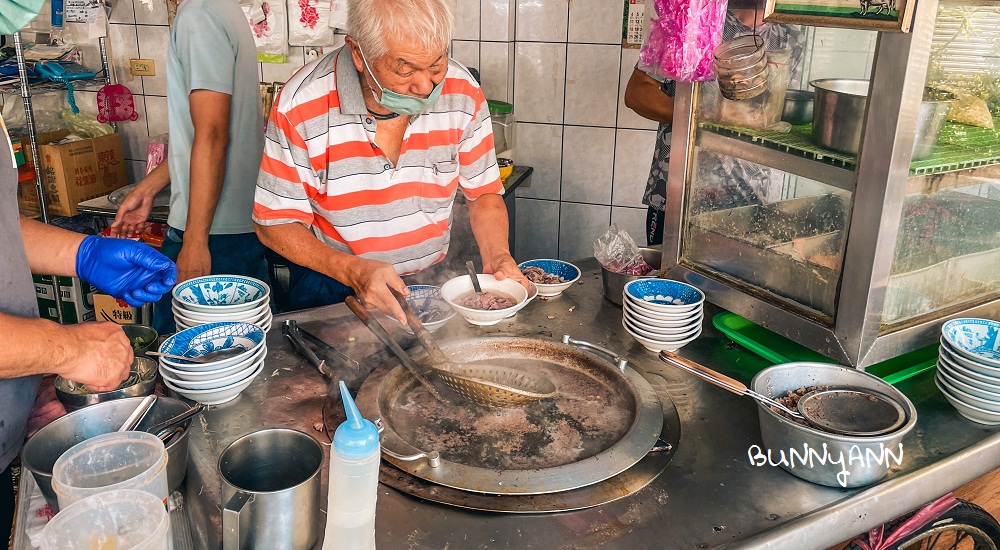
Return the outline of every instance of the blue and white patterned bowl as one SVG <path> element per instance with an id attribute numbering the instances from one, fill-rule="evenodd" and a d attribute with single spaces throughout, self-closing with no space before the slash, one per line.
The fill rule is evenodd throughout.
<path id="1" fill-rule="evenodd" d="M 671 340 L 653 339 L 642 336 L 628 326 L 624 326 L 625 330 L 638 342 L 647 350 L 656 353 L 662 350 L 675 351 L 694 340 L 702 333 L 702 329 L 699 325 L 693 333 L 680 340 Z"/>
<path id="2" fill-rule="evenodd" d="M 407 302 L 420 319 L 423 326 L 430 332 L 434 332 L 454 317 L 457 313 L 441 295 L 440 287 L 432 285 L 409 285 L 410 294 L 405 298 Z M 413 333 L 409 327 L 404 326 L 404 330 Z M 399 322 L 393 317 L 388 317 L 394 321 Z"/>
<path id="3" fill-rule="evenodd" d="M 942 337 L 939 352 L 939 364 L 945 364 L 949 370 L 958 372 L 963 375 L 973 378 L 980 382 L 1000 388 L 1000 369 L 986 366 L 969 360 L 952 351 L 946 341 Z"/>
<path id="4" fill-rule="evenodd" d="M 952 350 L 970 360 L 983 365 L 1000 369 L 1000 322 L 986 319 L 970 318 L 959 318 L 946 322 L 942 328 L 942 334 Z"/>
<path id="5" fill-rule="evenodd" d="M 967 403 L 958 396 L 963 393 L 955 389 L 935 377 L 935 383 L 945 397 L 958 411 L 962 416 L 972 421 L 989 425 L 1000 425 L 1000 413 L 995 412 L 971 405 Z"/>
<path id="6" fill-rule="evenodd" d="M 184 330 L 169 337 L 160 345 L 159 352 L 189 357 L 198 357 L 217 350 L 239 348 L 246 351 L 235 356 L 206 363 L 196 363 L 160 357 L 160 361 L 176 368 L 203 371 L 225 368 L 248 360 L 260 347 L 265 345 L 264 332 L 258 325 L 240 322 L 223 322 L 202 325 Z"/>
<path id="7" fill-rule="evenodd" d="M 624 297 L 642 307 L 667 313 L 679 313 L 691 311 L 702 307 L 705 299 L 704 293 L 696 287 L 682 282 L 666 279 L 652 278 L 631 281 L 624 286 Z"/>
<path id="8" fill-rule="evenodd" d="M 208 313 L 235 313 L 257 308 L 269 298 L 270 289 L 266 283 L 253 278 L 234 275 L 210 275 L 185 281 L 174 288 L 172 294 L 174 303 L 183 309 Z"/>
<path id="9" fill-rule="evenodd" d="M 700 326 L 704 318 L 704 314 L 703 310 L 699 310 L 695 316 L 686 320 L 682 323 L 667 325 L 662 325 L 651 323 L 648 319 L 638 316 L 633 312 L 623 308 L 623 318 L 630 326 L 630 328 L 639 329 L 649 332 L 656 336 L 667 337 L 688 332 L 696 326 Z"/>
<path id="10" fill-rule="evenodd" d="M 253 382 L 256 377 L 263 369 L 263 362 L 261 362 L 253 372 L 245 378 L 235 383 L 225 387 L 219 388 L 194 390 L 181 388 L 167 380 L 164 380 L 164 385 L 174 393 L 193 401 L 199 402 L 206 405 L 219 405 L 230 401 L 234 399 Z"/>
<path id="11" fill-rule="evenodd" d="M 554 297 L 559 295 L 568 288 L 580 278 L 582 274 L 581 270 L 573 264 L 561 260 L 551 259 L 537 259 L 523 262 L 517 266 L 522 270 L 527 267 L 537 267 L 548 273 L 562 278 L 564 282 L 551 284 L 534 283 L 538 290 L 538 295 L 545 297 Z"/>

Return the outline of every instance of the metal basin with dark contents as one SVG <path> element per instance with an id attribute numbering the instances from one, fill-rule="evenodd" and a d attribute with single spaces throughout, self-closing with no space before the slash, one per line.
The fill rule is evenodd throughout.
<path id="1" fill-rule="evenodd" d="M 574 490 L 609 479 L 638 463 L 657 444 L 665 418 L 660 401 L 650 384 L 631 368 L 620 369 L 616 365 L 568 345 L 524 338 L 496 337 L 444 342 L 440 345 L 451 360 L 461 363 L 481 363 L 530 369 L 551 379 L 556 387 L 556 395 L 519 408 L 490 409 L 471 404 L 454 405 L 437 401 L 395 361 L 382 366 L 364 383 L 356 399 L 365 418 L 380 418 L 384 428 L 382 444 L 384 459 L 408 474 L 440 485 L 478 493 L 501 495 L 534 495 Z"/>

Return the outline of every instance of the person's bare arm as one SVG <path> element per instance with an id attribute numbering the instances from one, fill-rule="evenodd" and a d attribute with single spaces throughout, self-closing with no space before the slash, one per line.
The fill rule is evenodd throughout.
<path id="1" fill-rule="evenodd" d="M 42 223 L 22 216 L 20 220 L 20 229 L 31 273 L 65 276 L 76 276 L 76 259 L 80 244 L 86 236 Z"/>
<path id="2" fill-rule="evenodd" d="M 170 180 L 168 162 L 163 161 L 141 180 L 122 202 L 118 209 L 114 222 L 111 226 L 111 236 L 115 237 L 124 236 L 129 236 L 144 230 L 153 207 L 153 202 L 157 194 L 169 184 Z"/>
<path id="3" fill-rule="evenodd" d="M 190 187 L 188 211 L 182 247 L 177 259 L 178 273 L 177 283 L 199 276 L 211 274 L 211 259 L 208 247 L 209 234 L 222 190 L 224 181 L 227 158 L 231 101 L 231 95 L 210 90 L 198 89 L 192 91 L 189 96 L 191 117 L 194 129 L 190 166 Z"/>
<path id="4" fill-rule="evenodd" d="M 638 69 L 634 69 L 626 88 L 624 100 L 626 106 L 644 118 L 663 123 L 671 123 L 673 114 L 673 99 L 661 91 L 661 83 Z"/>
<path id="5" fill-rule="evenodd" d="M 520 271 L 509 250 L 508 236 L 509 232 L 509 223 L 506 206 L 501 195 L 487 193 L 468 203 L 471 227 L 482 257 L 484 273 L 492 273 L 499 279 L 511 278 L 516 280 L 526 287 L 530 284 Z"/>

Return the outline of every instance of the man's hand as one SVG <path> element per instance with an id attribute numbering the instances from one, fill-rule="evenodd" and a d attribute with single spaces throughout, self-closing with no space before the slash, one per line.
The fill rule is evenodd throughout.
<path id="1" fill-rule="evenodd" d="M 405 296 L 409 293 L 407 286 L 398 275 L 392 265 L 387 263 L 371 260 L 356 258 L 349 269 L 348 286 L 353 288 L 358 298 L 367 306 L 373 306 L 388 315 L 398 320 L 401 324 L 406 325 L 406 317 L 395 298 L 389 289 L 394 289 Z"/>
<path id="2" fill-rule="evenodd" d="M 53 372 L 73 381 L 84 384 L 96 391 L 109 391 L 114 389 L 128 377 L 133 359 L 133 351 L 129 340 L 121 326 L 110 322 L 90 322 L 81 324 L 60 326 L 60 330 L 55 337 L 60 351 L 56 354 Z"/>
<path id="3" fill-rule="evenodd" d="M 503 280 L 509 278 L 516 281 L 530 291 L 531 284 L 519 269 L 516 262 L 508 252 L 497 253 L 492 259 L 483 258 L 484 266 L 484 273 L 493 273 L 497 280 Z"/>
<path id="4" fill-rule="evenodd" d="M 173 262 L 155 250 L 145 245 L 130 240 L 89 236 L 80 243 L 76 258 L 76 275 L 94 285 L 99 290 L 118 298 L 125 299 L 131 306 L 140 306 L 148 302 L 154 302 L 171 289 L 177 280 L 177 269 Z"/>
<path id="5" fill-rule="evenodd" d="M 197 277 L 211 275 L 211 255 L 207 244 L 192 243 L 185 239 L 178 254 L 177 265 L 178 274 L 177 279 L 177 284 Z"/>
<path id="6" fill-rule="evenodd" d="M 147 221 L 152 211 L 155 194 L 151 195 L 144 192 L 138 185 L 133 191 L 128 194 L 119 207 L 114 222 L 110 228 L 110 236 L 115 237 L 129 237 L 137 233 L 141 233 L 148 225 Z"/>

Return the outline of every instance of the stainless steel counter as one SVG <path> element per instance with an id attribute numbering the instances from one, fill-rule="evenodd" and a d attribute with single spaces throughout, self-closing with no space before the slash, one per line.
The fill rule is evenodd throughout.
<path id="1" fill-rule="evenodd" d="M 631 339 L 621 327 L 621 309 L 602 298 L 600 274 L 595 260 L 580 262 L 585 275 L 559 298 L 534 301 L 512 320 L 488 329 L 472 328 L 457 317 L 437 333 L 440 338 L 503 334 L 558 340 L 564 332 L 622 353 L 653 381 L 663 381 L 681 416 L 681 434 L 675 456 L 663 474 L 640 492 L 609 504 L 577 512 L 530 515 L 480 513 L 427 503 L 381 485 L 378 497 L 377 544 L 380 549 L 559 549 L 732 548 L 823 549 L 900 515 L 1000 466 L 1000 434 L 961 418 L 937 391 L 929 373 L 898 384 L 918 408 L 919 425 L 904 441 L 904 462 L 881 483 L 863 490 L 837 490 L 807 483 L 774 466 L 753 467 L 746 456 L 749 446 L 761 443 L 755 403 L 669 368 Z M 241 435 L 266 427 L 291 427 L 329 441 L 314 425 L 322 425 L 327 386 L 323 378 L 290 350 L 277 328 L 268 335 L 269 353 L 263 373 L 239 399 L 207 411 L 192 433 L 186 493 L 197 548 L 218 548 L 220 534 L 218 457 L 224 447 Z M 282 315 L 274 323 L 289 317 L 360 362 L 364 372 L 380 365 L 388 356 L 344 305 Z M 679 352 L 746 381 L 766 363 L 730 342 L 710 326 L 715 308 L 707 309 L 705 334 Z M 346 372 L 344 379 L 355 392 L 363 376 Z M 387 318 L 383 323 L 399 338 L 406 334 Z M 326 477 L 324 466 L 323 491 L 325 508 Z"/>

